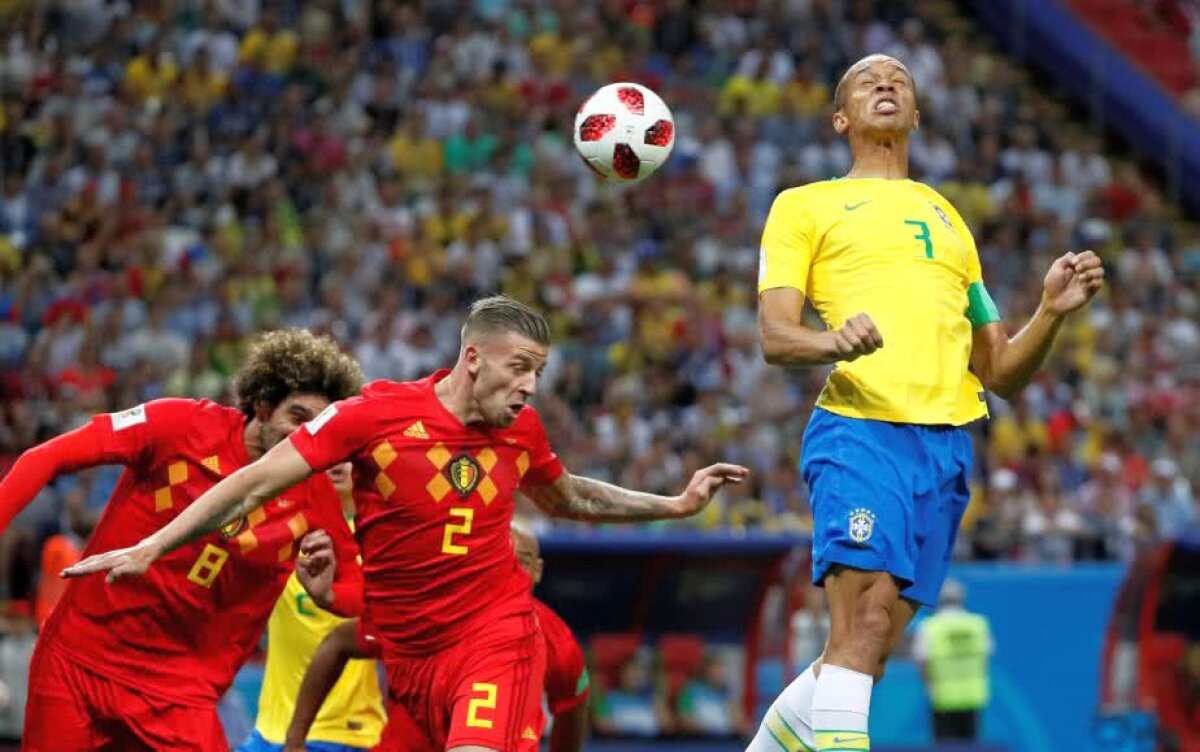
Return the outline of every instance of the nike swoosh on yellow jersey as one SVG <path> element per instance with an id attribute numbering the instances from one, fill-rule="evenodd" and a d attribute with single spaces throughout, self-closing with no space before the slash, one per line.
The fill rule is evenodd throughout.
<path id="1" fill-rule="evenodd" d="M 871 200 L 865 200 L 855 204 L 845 204 L 843 208 L 847 211 L 853 211 L 862 206 L 866 204 L 871 202 Z"/>

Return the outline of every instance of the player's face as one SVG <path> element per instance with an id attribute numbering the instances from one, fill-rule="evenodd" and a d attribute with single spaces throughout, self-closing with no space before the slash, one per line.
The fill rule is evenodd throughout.
<path id="1" fill-rule="evenodd" d="M 302 425 L 315 417 L 329 405 L 329 400 L 324 396 L 312 394 L 291 394 L 272 410 L 260 409 L 259 416 L 262 423 L 261 434 L 264 450 L 268 450 L 288 436 Z"/>
<path id="2" fill-rule="evenodd" d="M 515 555 L 520 565 L 531 577 L 535 585 L 541 582 L 543 573 L 544 563 L 540 556 L 540 547 L 535 537 L 514 529 L 511 534 Z"/>
<path id="3" fill-rule="evenodd" d="M 919 121 L 914 84 L 908 69 L 896 59 L 881 55 L 872 55 L 853 65 L 843 79 L 843 105 L 834 116 L 834 127 L 840 134 L 879 133 L 898 133 L 906 135 L 916 127 Z"/>
<path id="4" fill-rule="evenodd" d="M 504 332 L 468 346 L 468 366 L 475 378 L 474 396 L 485 423 L 500 428 L 511 426 L 530 397 L 536 393 L 538 380 L 544 369 L 549 352 L 547 347 L 514 332 Z"/>

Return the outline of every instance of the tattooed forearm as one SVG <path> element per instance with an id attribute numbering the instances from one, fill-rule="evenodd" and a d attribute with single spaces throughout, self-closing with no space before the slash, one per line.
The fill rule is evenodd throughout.
<path id="1" fill-rule="evenodd" d="M 679 516 L 674 498 L 634 491 L 589 478 L 572 476 L 563 480 L 564 487 L 553 505 L 553 513 L 557 516 L 580 520 L 603 522 L 627 522 L 648 521 L 672 518 Z"/>

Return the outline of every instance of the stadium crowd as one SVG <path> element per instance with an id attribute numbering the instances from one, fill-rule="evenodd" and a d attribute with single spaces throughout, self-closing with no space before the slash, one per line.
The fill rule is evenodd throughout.
<path id="1" fill-rule="evenodd" d="M 724 457 L 756 469 L 755 482 L 732 490 L 695 523 L 705 527 L 805 529 L 811 519 L 796 462 L 803 427 L 825 373 L 768 368 L 757 351 L 754 290 L 759 232 L 780 188 L 844 174 L 850 154 L 828 125 L 832 83 L 848 63 L 868 51 L 888 51 L 913 69 L 924 114 L 912 148 L 913 177 L 939 186 L 974 228 L 990 290 L 1014 331 L 1037 303 L 1041 271 L 1062 251 L 1095 248 L 1110 267 L 1111 288 L 1087 313 L 1072 320 L 1047 369 L 1014 404 L 992 400 L 993 421 L 979 427 L 976 495 L 962 535 L 961 556 L 1046 561 L 1133 557 L 1148 544 L 1197 524 L 1194 488 L 1200 477 L 1199 234 L 1133 163 L 1104 156 L 1105 144 L 1009 60 L 972 38 L 972 27 L 936 2 L 738 2 L 733 0 L 571 3 L 521 0 L 253 2 L 178 0 L 171 2 L 0 3 L 0 474 L 25 448 L 99 413 L 174 394 L 222 399 L 246 338 L 261 329 L 296 325 L 331 334 L 360 359 L 368 378 L 409 379 L 453 362 L 463 305 L 496 290 L 537 305 L 551 316 L 557 346 L 537 399 L 554 441 L 573 469 L 634 487 L 665 491 L 709 458 Z M 572 153 L 570 129 L 576 106 L 595 86 L 632 79 L 656 89 L 674 110 L 679 138 L 669 164 L 646 185 L 625 189 L 599 183 Z M 102 470 L 59 481 L 27 509 L 0 546 L 0 587 L 12 598 L 28 594 L 42 542 L 57 532 L 84 535 L 115 482 L 116 471 Z"/>

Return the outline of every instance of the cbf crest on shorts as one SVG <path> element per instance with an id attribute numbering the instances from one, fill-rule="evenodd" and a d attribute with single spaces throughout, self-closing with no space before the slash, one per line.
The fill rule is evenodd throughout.
<path id="1" fill-rule="evenodd" d="M 875 514 L 866 508 L 859 508 L 852 511 L 849 517 L 849 526 L 848 526 L 850 538 L 857 543 L 864 543 L 870 539 L 873 533 L 875 521 Z"/>

